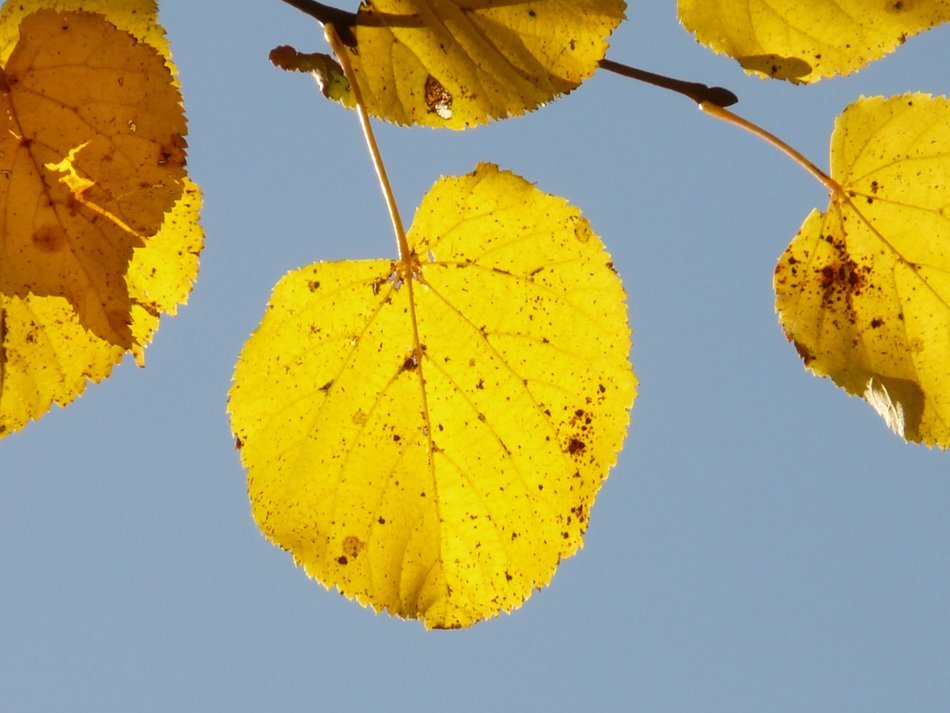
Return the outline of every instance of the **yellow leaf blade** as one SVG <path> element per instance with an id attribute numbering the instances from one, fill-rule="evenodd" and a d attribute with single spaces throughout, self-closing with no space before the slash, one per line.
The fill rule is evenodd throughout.
<path id="1" fill-rule="evenodd" d="M 124 348 L 131 347 L 130 314 L 131 302 L 124 277 L 134 250 L 161 227 L 164 215 L 182 194 L 186 127 L 179 93 L 160 53 L 95 14 L 42 10 L 26 16 L 19 27 L 18 40 L 0 75 L 0 114 L 4 123 L 0 135 L 0 170 L 11 178 L 0 186 L 0 199 L 7 208 L 0 219 L 0 292 L 9 296 L 63 296 L 74 306 L 86 328 Z"/>
<path id="2" fill-rule="evenodd" d="M 239 357 L 229 401 L 231 421 L 246 468 L 253 515 L 268 539 L 290 551 L 311 576 L 372 608 L 422 620 L 430 627 L 460 627 L 514 608 L 550 579 L 559 561 L 579 548 L 592 502 L 623 441 L 636 383 L 628 362 L 629 336 L 623 290 L 601 243 L 577 210 L 493 166 L 483 165 L 467 177 L 442 179 L 423 200 L 408 237 L 416 259 L 409 267 L 382 260 L 316 264 L 289 274 L 275 288 L 266 315 Z"/>
<path id="3" fill-rule="evenodd" d="M 568 4 L 543 0 L 379 0 L 360 6 L 353 34 L 357 44 L 347 50 L 370 114 L 395 123 L 461 129 L 501 118 L 519 115 L 572 90 L 594 73 L 607 50 L 607 38 L 624 17 L 625 0 L 576 0 Z"/>
<path id="4" fill-rule="evenodd" d="M 833 196 L 825 214 L 813 211 L 778 262 L 775 274 L 776 306 L 783 328 L 813 373 L 831 378 L 849 393 L 865 397 L 897 433 L 908 440 L 950 448 L 950 185 L 950 100 L 918 94 L 895 97 L 862 99 L 849 106 L 839 118 L 832 138 L 831 176 L 842 185 L 842 192 Z"/>
<path id="5" fill-rule="evenodd" d="M 46 413 L 54 403 L 64 407 L 81 394 L 89 381 L 100 382 L 123 357 L 125 350 L 96 336 L 83 327 L 71 305 L 62 297 L 8 297 L 0 295 L 0 437 L 13 433 Z M 141 365 L 142 351 L 157 329 L 160 312 L 175 314 L 179 304 L 185 303 L 198 269 L 198 257 L 204 240 L 198 221 L 201 199 L 198 187 L 185 178 L 185 192 L 167 216 L 162 228 L 144 247 L 136 249 L 129 272 L 129 289 L 133 304 L 131 330 L 135 337 L 134 355 Z"/>
<path id="6" fill-rule="evenodd" d="M 885 56 L 910 37 L 950 19 L 950 3 L 945 0 L 924 0 L 869 3 L 865 0 L 810 1 L 781 0 L 765 3 L 754 0 L 678 0 L 679 20 L 699 41 L 718 53 L 724 53 L 736 59 L 749 73 L 803 83 L 855 72 L 869 62 Z"/>

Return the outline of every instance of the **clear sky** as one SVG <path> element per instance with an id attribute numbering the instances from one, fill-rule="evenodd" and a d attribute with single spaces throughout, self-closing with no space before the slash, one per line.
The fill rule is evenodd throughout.
<path id="1" fill-rule="evenodd" d="M 496 162 L 580 206 L 610 250 L 629 295 L 634 365 L 641 383 L 625 450 L 594 505 L 584 548 L 520 609 L 463 631 L 426 632 L 420 624 L 377 616 L 310 580 L 257 532 L 224 409 L 236 354 L 262 314 L 272 286 L 285 272 L 317 260 L 394 256 L 394 240 L 355 116 L 325 101 L 306 77 L 274 70 L 266 56 L 279 43 L 310 51 L 325 47 L 317 24 L 278 0 L 164 0 L 160 6 L 181 74 L 190 125 L 190 171 L 205 191 L 207 246 L 191 304 L 163 323 L 142 371 L 128 361 L 66 410 L 59 409 L 0 443 L 0 707 L 2 713 L 138 711 L 720 711 L 906 711 L 944 713 L 950 704 L 950 454 L 902 444 L 865 403 L 808 374 L 776 323 L 771 282 L 774 263 L 811 208 L 827 201 L 817 182 L 771 148 L 698 112 L 687 99 L 603 73 L 577 91 L 534 114 L 462 134 L 379 127 L 379 139 L 406 221 L 437 176 L 471 171 L 480 159 Z M 688 79 L 731 87 L 742 99 L 736 108 L 824 165 L 834 116 L 860 94 L 950 93 L 950 27 L 921 36 L 854 77 L 806 88 L 748 78 L 733 61 L 711 55 L 678 26 L 673 0 L 635 2 L 612 40 L 611 58 Z"/>

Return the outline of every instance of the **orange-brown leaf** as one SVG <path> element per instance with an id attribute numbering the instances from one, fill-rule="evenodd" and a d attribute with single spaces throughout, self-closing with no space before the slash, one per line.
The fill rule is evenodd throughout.
<path id="1" fill-rule="evenodd" d="M 141 246 L 161 227 L 165 214 L 182 194 L 185 122 L 178 91 L 161 53 L 94 13 L 42 10 L 25 17 L 19 29 L 19 40 L 0 73 L 0 173 L 5 179 L 0 184 L 0 292 L 9 297 L 58 296 L 66 298 L 78 314 L 81 324 L 99 337 L 124 348 L 132 346 L 131 303 L 125 277 L 135 247 Z"/>

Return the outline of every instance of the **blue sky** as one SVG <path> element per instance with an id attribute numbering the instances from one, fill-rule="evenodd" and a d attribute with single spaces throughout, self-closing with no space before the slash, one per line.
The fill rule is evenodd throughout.
<path id="1" fill-rule="evenodd" d="M 306 578 L 286 554 L 263 540 L 250 516 L 242 471 L 225 416 L 226 395 L 236 354 L 260 318 L 272 286 L 285 272 L 317 260 L 393 256 L 394 240 L 355 116 L 323 100 L 307 77 L 279 72 L 266 61 L 270 48 L 287 42 L 307 51 L 325 47 L 318 25 L 278 0 L 164 0 L 160 8 L 181 74 L 190 126 L 189 170 L 205 191 L 207 247 L 190 305 L 164 321 L 142 371 L 129 361 L 71 406 L 0 442 L 0 711 L 465 711 L 947 711 L 950 704 L 950 464 L 947 454 L 901 443 L 865 403 L 806 373 L 776 322 L 771 284 L 774 263 L 809 211 L 827 201 L 820 185 L 771 147 L 703 115 L 679 96 L 603 73 L 539 113 L 460 134 L 380 126 L 377 133 L 406 223 L 436 177 L 470 171 L 481 160 L 494 161 L 580 206 L 610 250 L 628 292 L 634 344 L 632 359 L 641 384 L 625 449 L 593 508 L 584 550 L 561 565 L 550 586 L 516 611 L 460 632 L 426 632 L 420 624 L 376 616 Z M 950 93 L 948 27 L 908 41 L 895 55 L 852 77 L 800 88 L 746 77 L 731 60 L 711 55 L 679 27 L 673 1 L 634 3 L 612 41 L 611 58 L 683 78 L 731 87 L 742 99 L 736 108 L 825 166 L 833 117 L 860 94 Z"/>

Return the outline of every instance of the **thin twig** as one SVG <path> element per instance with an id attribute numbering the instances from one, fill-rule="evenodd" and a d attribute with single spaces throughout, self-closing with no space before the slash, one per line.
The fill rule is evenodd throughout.
<path id="1" fill-rule="evenodd" d="M 357 14 L 320 3 L 315 0 L 282 0 L 287 4 L 316 19 L 324 25 L 333 25 L 344 44 L 351 47 L 356 45 L 356 41 L 352 31 L 356 23 Z"/>
<path id="2" fill-rule="evenodd" d="M 712 87 L 701 83 L 684 81 L 640 69 L 605 58 L 599 61 L 599 67 L 617 74 L 682 94 L 699 104 L 707 102 L 723 107 L 729 106 L 738 102 L 738 97 L 728 89 L 716 86 Z"/>

